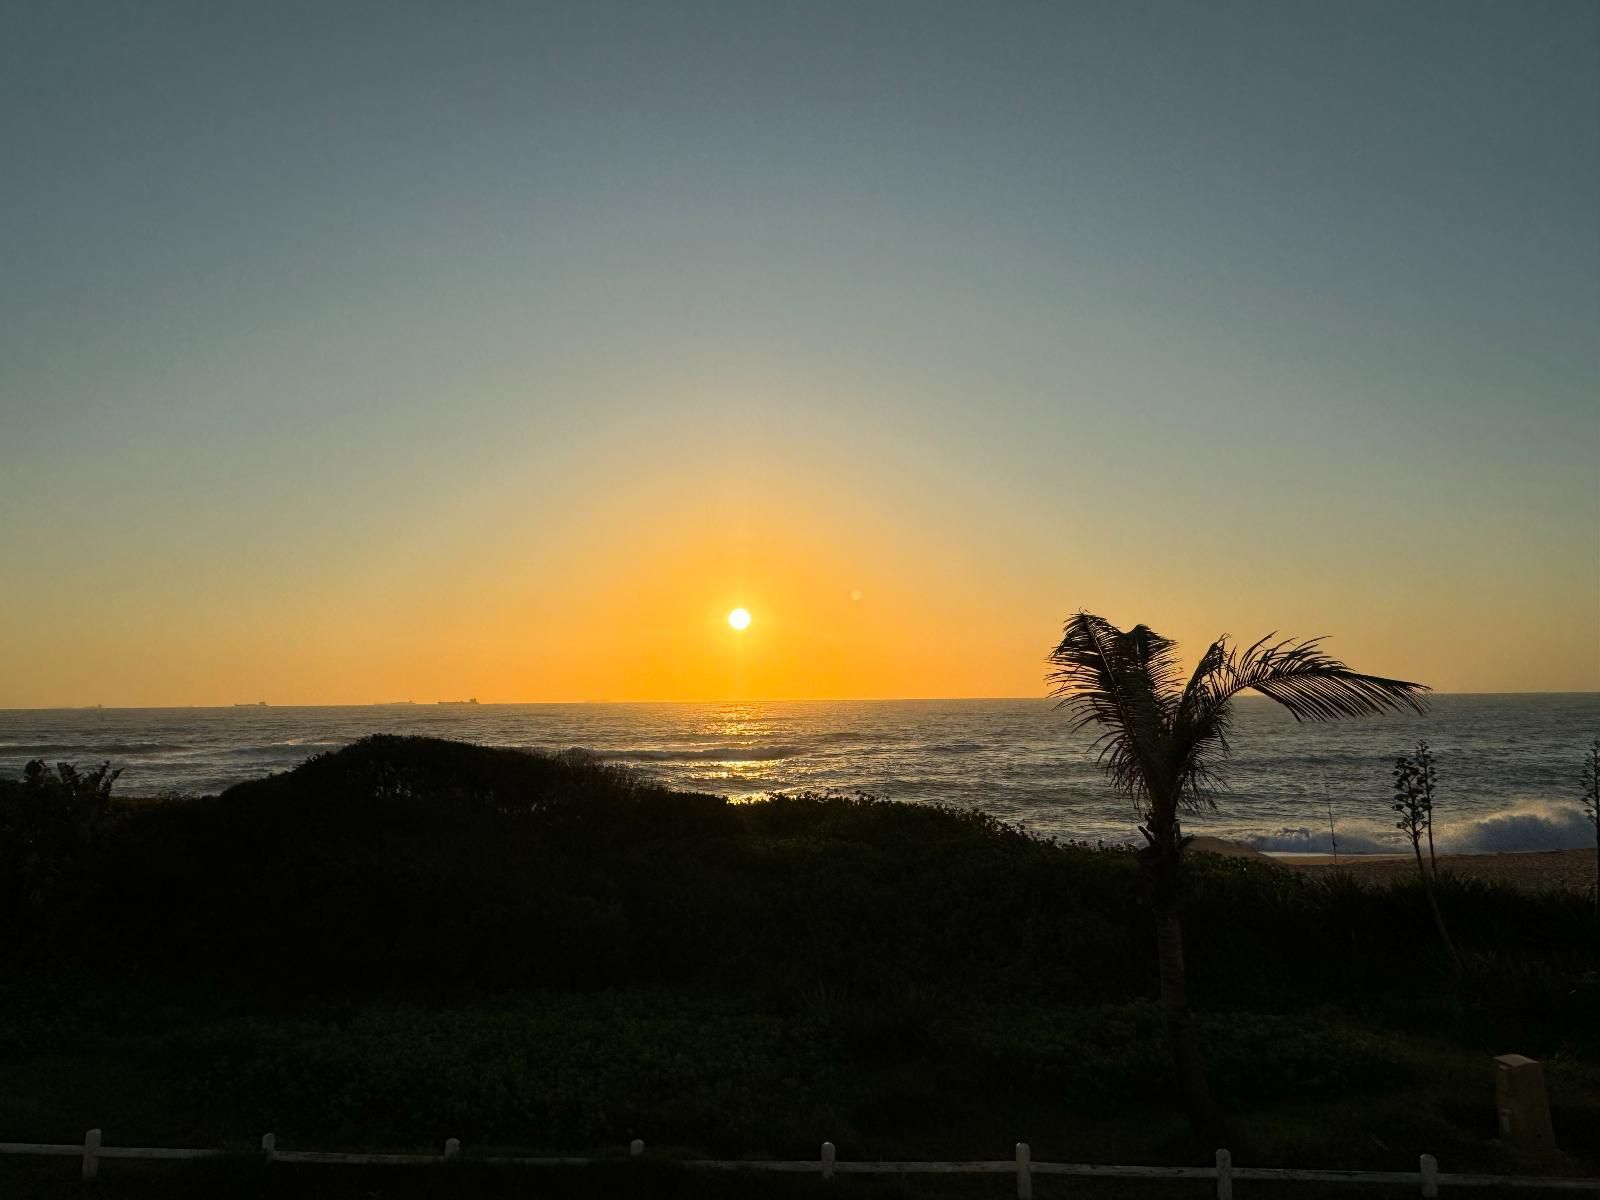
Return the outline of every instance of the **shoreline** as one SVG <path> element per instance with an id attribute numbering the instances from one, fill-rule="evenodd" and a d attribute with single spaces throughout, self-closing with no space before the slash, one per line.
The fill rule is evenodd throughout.
<path id="1" fill-rule="evenodd" d="M 1439 872 L 1537 890 L 1555 889 L 1588 892 L 1596 887 L 1596 851 L 1591 848 L 1438 854 Z M 1363 882 L 1386 883 L 1415 878 L 1415 855 L 1404 853 L 1340 854 L 1336 863 L 1333 854 L 1305 853 L 1265 853 L 1248 845 L 1217 838 L 1196 838 L 1190 847 L 1200 852 L 1272 862 L 1284 868 L 1308 874 L 1341 872 Z"/>

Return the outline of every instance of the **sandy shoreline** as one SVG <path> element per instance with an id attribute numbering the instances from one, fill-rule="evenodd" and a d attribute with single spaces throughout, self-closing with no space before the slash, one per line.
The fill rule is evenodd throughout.
<path id="1" fill-rule="evenodd" d="M 1596 885 L 1596 855 L 1593 849 L 1563 850 L 1439 856 L 1439 870 L 1460 876 L 1511 884 L 1520 887 L 1540 889 L 1562 889 L 1587 892 Z M 1385 882 L 1414 876 L 1417 870 L 1414 857 L 1406 855 L 1341 856 L 1336 866 L 1330 856 L 1308 856 L 1304 859 L 1278 859 L 1280 863 L 1293 869 L 1309 872 L 1343 871 L 1362 881 Z"/>
<path id="2" fill-rule="evenodd" d="M 1440 870 L 1466 877 L 1490 880 L 1530 888 L 1554 888 L 1587 892 L 1596 885 L 1596 852 L 1591 848 L 1578 849 L 1480 854 L 1441 854 L 1438 859 Z M 1308 873 L 1342 871 L 1361 881 L 1382 882 L 1413 877 L 1417 869 L 1413 855 L 1403 854 L 1340 855 L 1336 864 L 1332 855 L 1318 854 L 1271 856 L 1244 844 L 1211 837 L 1196 837 L 1190 847 L 1195 851 L 1270 861 L 1287 868 Z"/>

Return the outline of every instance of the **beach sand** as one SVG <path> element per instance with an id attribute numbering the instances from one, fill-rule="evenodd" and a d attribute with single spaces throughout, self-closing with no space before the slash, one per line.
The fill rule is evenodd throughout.
<path id="1" fill-rule="evenodd" d="M 1537 889 L 1555 888 L 1587 892 L 1596 885 L 1596 855 L 1593 849 L 1564 850 L 1439 856 L 1439 871 Z M 1337 866 L 1328 854 L 1276 858 L 1278 864 L 1306 872 L 1344 871 L 1359 880 L 1382 883 L 1416 876 L 1416 862 L 1411 855 L 1340 856 Z"/>
<path id="2" fill-rule="evenodd" d="M 1490 880 L 1533 889 L 1557 888 L 1589 893 L 1596 882 L 1596 855 L 1593 848 L 1546 851 L 1439 855 L 1439 869 L 1466 877 Z M 1341 855 L 1336 864 L 1332 855 L 1316 854 L 1274 856 L 1265 854 L 1246 844 L 1203 835 L 1190 841 L 1190 851 L 1270 861 L 1287 868 L 1308 873 L 1342 871 L 1363 882 L 1381 883 L 1415 877 L 1416 863 L 1411 854 Z"/>
<path id="3" fill-rule="evenodd" d="M 1187 845 L 1190 852 L 1205 853 L 1229 857 L 1237 857 L 1273 861 L 1272 857 L 1244 843 L 1207 835 L 1193 836 Z"/>

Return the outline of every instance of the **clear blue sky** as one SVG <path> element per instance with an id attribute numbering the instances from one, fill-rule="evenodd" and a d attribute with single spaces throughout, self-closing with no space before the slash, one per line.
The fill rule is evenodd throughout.
<path id="1" fill-rule="evenodd" d="M 684 562 L 718 505 L 743 514 L 710 539 L 781 602 L 779 559 L 802 555 L 856 591 L 876 545 L 902 592 L 874 630 L 876 686 L 845 673 L 794 684 L 794 694 L 1033 693 L 1057 622 L 1082 604 L 1194 640 L 1219 631 L 1327 633 L 1359 664 L 1466 690 L 1600 688 L 1600 5 L 1591 2 L 844 4 L 0 3 L 0 629 L 0 704 L 369 699 L 498 689 L 507 697 L 695 693 L 713 682 L 618 677 L 582 620 L 642 586 L 614 562 L 643 560 L 670 542 Z M 515 675 L 495 674 L 477 628 L 526 648 Z M 791 628 L 840 639 L 816 603 L 791 602 Z M 917 656 L 932 628 L 965 648 L 940 665 Z M 591 646 L 592 685 L 563 645 Z"/>

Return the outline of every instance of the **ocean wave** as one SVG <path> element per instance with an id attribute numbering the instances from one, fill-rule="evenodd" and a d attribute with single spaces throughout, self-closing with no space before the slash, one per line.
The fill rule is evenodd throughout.
<path id="1" fill-rule="evenodd" d="M 80 744 L 61 744 L 41 743 L 37 744 L 17 743 L 2 743 L 0 747 L 0 756 L 25 758 L 64 753 L 88 753 L 87 748 Z"/>
<path id="2" fill-rule="evenodd" d="M 45 756 L 74 755 L 96 757 L 124 754 L 174 753 L 188 748 L 180 744 L 135 742 L 127 743 L 78 743 L 0 743 L 0 757 L 36 758 Z"/>
<path id="3" fill-rule="evenodd" d="M 1542 851 L 1594 847 L 1595 828 L 1577 803 L 1568 805 L 1531 799 L 1483 816 L 1452 817 L 1440 807 L 1435 809 L 1435 845 L 1438 852 L 1457 854 Z M 1327 853 L 1333 848 L 1327 826 L 1284 826 L 1268 832 L 1237 835 L 1240 840 L 1263 852 Z M 1337 847 L 1340 854 L 1410 853 L 1410 841 L 1394 828 L 1364 824 L 1354 828 L 1344 824 L 1337 828 Z"/>
<path id="4" fill-rule="evenodd" d="M 1542 801 L 1525 801 L 1507 810 L 1464 821 L 1445 821 L 1436 809 L 1436 841 L 1440 849 L 1454 853 L 1487 853 L 1509 851 L 1590 848 L 1596 843 L 1594 826 L 1576 802 L 1566 805 Z"/>
<path id="5" fill-rule="evenodd" d="M 811 735 L 811 740 L 818 745 L 824 745 L 859 742 L 870 740 L 868 735 L 855 730 L 842 730 L 826 731 Z"/>
<path id="6" fill-rule="evenodd" d="M 234 759 L 279 761 L 297 763 L 331 748 L 346 745 L 343 741 L 325 742 L 279 742 L 266 744 L 233 746 L 218 750 L 214 756 L 223 761 Z"/>
<path id="7" fill-rule="evenodd" d="M 802 752 L 798 748 L 791 746 L 722 746 L 691 748 L 602 750 L 592 751 L 600 757 L 609 760 L 646 763 L 699 762 L 771 762 L 793 757 Z"/>
<path id="8" fill-rule="evenodd" d="M 1269 833 L 1241 835 L 1238 839 L 1258 850 L 1269 853 L 1330 853 L 1335 847 L 1326 828 L 1302 827 L 1281 827 Z M 1366 834 L 1346 830 L 1338 832 L 1336 848 L 1342 854 L 1395 853 L 1408 847 L 1396 841 L 1388 841 Z"/>

